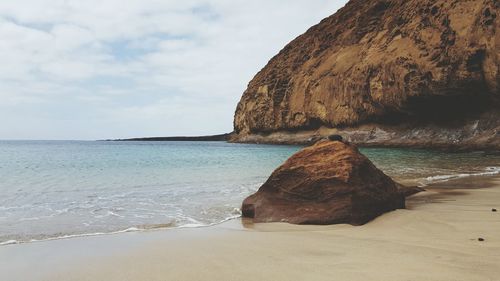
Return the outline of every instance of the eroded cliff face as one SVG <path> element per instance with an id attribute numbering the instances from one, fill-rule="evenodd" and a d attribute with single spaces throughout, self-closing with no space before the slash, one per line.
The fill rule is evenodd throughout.
<path id="1" fill-rule="evenodd" d="M 412 123 L 414 127 L 458 126 L 478 121 L 491 127 L 484 130 L 494 134 L 487 138 L 495 138 L 500 125 L 496 119 L 500 110 L 500 37 L 496 32 L 500 22 L 500 0 L 351 0 L 346 6 L 291 42 L 260 71 L 249 84 L 237 107 L 234 120 L 235 140 L 243 141 L 253 135 L 281 132 L 296 132 L 328 128 L 354 128 L 367 123 L 388 126 L 399 126 Z"/>

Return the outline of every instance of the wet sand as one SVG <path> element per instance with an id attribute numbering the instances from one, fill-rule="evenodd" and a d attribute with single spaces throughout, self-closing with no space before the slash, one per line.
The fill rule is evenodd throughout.
<path id="1" fill-rule="evenodd" d="M 277 223 L 269 224 L 245 224 L 240 220 L 235 220 L 213 227 L 190 229 L 175 229 L 80 238 L 13 245 L 0 247 L 0 280 L 16 281 L 45 280 L 49 281 L 90 280 L 116 281 L 135 280 L 155 281 L 176 280 L 343 280 L 479 280 L 499 280 L 500 271 L 500 178 L 471 178 L 466 181 L 443 183 L 426 192 L 411 197 L 407 203 L 408 210 L 399 210 L 386 214 L 363 226 L 356 227 L 348 225 L 318 226 L 300 226 Z M 491 212 L 495 207 L 499 212 Z"/>

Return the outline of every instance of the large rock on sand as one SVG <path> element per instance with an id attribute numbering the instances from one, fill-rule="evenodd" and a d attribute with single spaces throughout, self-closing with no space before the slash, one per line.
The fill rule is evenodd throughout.
<path id="1" fill-rule="evenodd" d="M 356 225 L 363 224 L 386 212 L 396 209 L 405 207 L 405 191 L 401 191 L 401 186 L 373 165 L 371 161 L 359 152 L 357 148 L 353 145 L 337 141 L 324 140 L 305 148 L 294 155 L 275 171 L 256 193 L 245 199 L 242 206 L 243 217 L 253 218 L 253 222 L 287 222 L 297 224 L 324 224 L 347 223 Z"/>

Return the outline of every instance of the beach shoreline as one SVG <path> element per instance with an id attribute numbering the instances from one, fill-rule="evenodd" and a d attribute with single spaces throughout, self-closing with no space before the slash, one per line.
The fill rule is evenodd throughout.
<path id="1" fill-rule="evenodd" d="M 494 280 L 500 273 L 500 260 L 500 213 L 491 211 L 500 203 L 500 177 L 482 177 L 450 181 L 434 185 L 431 190 L 409 197 L 406 209 L 388 213 L 363 226 L 338 225 L 324 226 L 302 226 L 279 223 L 265 224 L 253 224 L 237 219 L 211 227 L 172 229 L 75 238 L 4 246 L 0 247 L 0 279 L 13 281 L 52 280 L 269 280 L 359 280 Z"/>

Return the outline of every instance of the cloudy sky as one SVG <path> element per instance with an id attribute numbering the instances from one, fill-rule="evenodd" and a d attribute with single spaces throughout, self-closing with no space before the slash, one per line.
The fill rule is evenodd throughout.
<path id="1" fill-rule="evenodd" d="M 288 42 L 345 4 L 346 0 L 181 0 L 16 0 L 0 2 L 0 139 L 97 139 L 148 136 L 197 135 L 231 132 L 235 107 L 249 80 Z"/>

